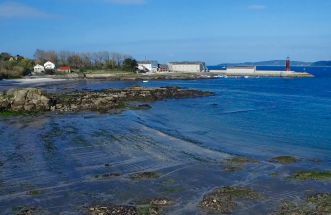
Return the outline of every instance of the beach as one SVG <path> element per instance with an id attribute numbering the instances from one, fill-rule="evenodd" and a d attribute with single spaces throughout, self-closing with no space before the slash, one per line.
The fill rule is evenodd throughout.
<path id="1" fill-rule="evenodd" d="M 330 178 L 327 177 L 330 170 L 331 132 L 329 124 L 331 113 L 330 87 L 329 83 L 331 76 L 322 72 L 314 73 L 315 78 L 303 79 L 263 78 L 226 78 L 187 80 L 161 80 L 145 82 L 141 80 L 126 81 L 92 80 L 70 80 L 47 83 L 25 82 L 11 85 L 6 82 L 0 82 L 0 90 L 18 86 L 37 87 L 46 92 L 86 92 L 133 87 L 153 88 L 174 86 L 216 93 L 205 97 L 178 99 L 170 99 L 153 102 L 145 102 L 152 108 L 144 109 L 126 109 L 118 113 L 102 113 L 95 111 L 56 113 L 51 112 L 0 117 L 0 172 L 0 208 L 3 214 L 16 214 L 23 210 L 41 214 L 92 214 L 121 207 L 136 214 L 148 211 L 156 211 L 160 214 L 220 214 L 211 212 L 210 208 L 225 210 L 232 214 L 278 214 L 284 201 L 304 206 L 306 198 L 321 193 L 326 193 L 331 190 Z M 208 201 L 216 195 L 224 195 L 218 198 L 232 199 L 226 206 Z M 305 178 L 299 173 L 314 173 Z"/>

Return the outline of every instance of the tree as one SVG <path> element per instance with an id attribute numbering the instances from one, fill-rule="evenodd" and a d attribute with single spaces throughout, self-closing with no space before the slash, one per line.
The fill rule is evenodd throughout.
<path id="1" fill-rule="evenodd" d="M 9 53 L 5 52 L 4 52 L 0 54 L 0 61 L 7 61 L 12 57 Z"/>
<path id="2" fill-rule="evenodd" d="M 123 62 L 123 67 L 122 65 L 123 70 L 133 72 L 135 72 L 138 66 L 138 64 L 136 60 L 131 58 L 126 58 Z"/>

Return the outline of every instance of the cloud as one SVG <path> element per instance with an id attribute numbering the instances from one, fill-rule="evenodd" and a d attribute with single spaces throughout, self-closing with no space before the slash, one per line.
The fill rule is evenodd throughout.
<path id="1" fill-rule="evenodd" d="M 20 3 L 12 2 L 6 2 L 0 4 L 0 18 L 34 18 L 45 17 L 49 17 L 50 15 L 36 8 L 26 5 Z"/>
<path id="2" fill-rule="evenodd" d="M 265 10 L 267 7 L 264 5 L 249 5 L 248 8 L 249 10 L 253 10 L 258 11 Z"/>
<path id="3" fill-rule="evenodd" d="M 113 4 L 124 5 L 141 5 L 146 3 L 146 0 L 107 0 L 107 2 L 109 2 Z"/>

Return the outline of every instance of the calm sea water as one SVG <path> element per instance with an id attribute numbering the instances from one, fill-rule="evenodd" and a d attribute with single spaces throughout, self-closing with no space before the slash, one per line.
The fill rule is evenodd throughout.
<path id="1" fill-rule="evenodd" d="M 331 68 L 297 68 L 301 71 L 309 71 L 317 77 L 306 79 L 267 78 L 227 78 L 208 80 L 131 82 L 87 81 L 69 81 L 50 85 L 38 84 L 29 85 L 51 91 L 94 90 L 140 86 L 148 87 L 177 86 L 215 92 L 215 96 L 203 98 L 164 101 L 152 103 L 152 109 L 141 111 L 128 111 L 115 115 L 91 113 L 67 114 L 59 115 L 49 114 L 33 117 L 0 118 L 0 209 L 6 214 L 10 214 L 14 207 L 25 205 L 45 208 L 53 212 L 60 212 L 64 211 L 77 213 L 84 205 L 88 205 L 92 202 L 110 202 L 124 204 L 140 199 L 164 195 L 179 202 L 169 214 L 198 214 L 196 205 L 202 195 L 217 186 L 232 185 L 249 185 L 273 197 L 262 203 L 240 210 L 235 214 L 247 214 L 249 209 L 254 214 L 266 214 L 273 211 L 284 198 L 302 197 L 307 192 L 313 190 L 323 192 L 331 190 L 331 183 L 295 183 L 286 179 L 270 177 L 271 173 L 278 171 L 288 174 L 295 168 L 300 169 L 304 168 L 330 170 L 331 160 Z M 237 175 L 225 174 L 219 165 L 219 161 L 230 155 L 238 155 L 250 157 L 262 161 L 259 166 Z M 132 183 L 126 178 L 129 174 L 145 170 L 160 171 L 163 175 L 159 181 L 147 183 Z M 268 160 L 277 155 L 292 155 L 304 159 L 299 164 L 288 167 L 282 167 L 271 165 Z M 123 175 L 118 179 L 96 181 L 95 176 L 112 172 Z M 168 193 L 162 190 L 169 190 L 164 181 L 174 179 L 179 183 L 170 189 L 181 190 L 181 193 Z M 0 82 L 0 89 L 28 86 L 12 82 Z M 42 190 L 40 195 L 32 196 L 27 193 L 32 190 Z M 321 160 L 318 164 L 311 164 L 310 159 Z M 106 163 L 111 163 L 111 168 L 104 167 Z"/>

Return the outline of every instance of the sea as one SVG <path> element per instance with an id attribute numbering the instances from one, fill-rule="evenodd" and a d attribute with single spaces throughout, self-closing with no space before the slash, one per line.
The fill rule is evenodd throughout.
<path id="1" fill-rule="evenodd" d="M 169 214 L 199 214 L 204 213 L 198 205 L 203 196 L 217 187 L 228 186 L 247 186 L 264 194 L 266 198 L 261 202 L 242 204 L 235 210 L 234 214 L 269 214 L 276 210 L 284 200 L 298 201 L 310 193 L 319 192 L 331 192 L 331 182 L 300 182 L 289 179 L 292 173 L 299 170 L 308 170 L 331 171 L 331 67 L 293 67 L 294 71 L 313 73 L 314 78 L 222 78 L 206 80 L 172 80 L 119 82 L 100 80 L 67 81 L 48 84 L 39 83 L 25 84 L 13 81 L 0 82 L 0 91 L 13 87 L 38 87 L 46 91 L 87 91 L 138 86 L 147 87 L 157 87 L 176 86 L 186 89 L 195 89 L 214 92 L 216 96 L 189 99 L 160 101 L 151 104 L 151 110 L 128 110 L 115 114 L 94 113 L 46 114 L 31 116 L 0 117 L 0 210 L 6 215 L 25 207 L 33 207 L 50 213 L 81 214 L 91 205 L 114 204 L 135 205 L 139 200 L 157 197 L 166 197 L 175 201 L 175 205 L 164 213 Z M 222 161 L 234 156 L 238 156 L 256 160 L 259 164 L 251 165 L 238 173 L 226 173 L 222 167 Z M 130 180 L 130 174 L 143 171 L 154 171 L 160 173 L 160 179 L 140 182 Z M 287 166 L 277 165 L 269 161 L 276 156 L 295 156 L 300 162 Z M 261 70 L 283 70 L 283 67 L 257 67 Z M 116 177 L 102 177 L 106 174 Z"/>

